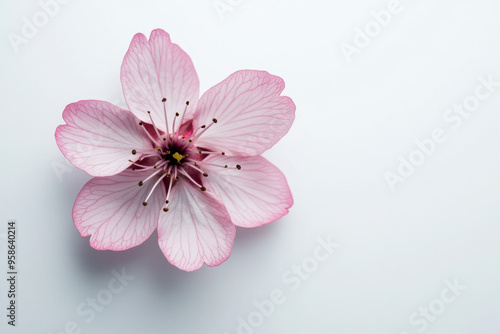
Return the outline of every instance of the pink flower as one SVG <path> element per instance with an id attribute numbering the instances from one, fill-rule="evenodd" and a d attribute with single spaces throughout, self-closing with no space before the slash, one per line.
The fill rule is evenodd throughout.
<path id="1" fill-rule="evenodd" d="M 199 97 L 199 81 L 190 57 L 178 46 L 172 43 L 167 33 L 159 29 L 152 32 L 149 40 L 142 34 L 135 35 L 121 67 L 121 80 L 126 101 L 130 111 L 121 109 L 107 102 L 90 100 L 81 101 L 68 105 L 62 115 L 67 124 L 58 126 L 55 134 L 57 145 L 71 163 L 94 177 L 83 188 L 77 197 L 73 210 L 73 222 L 83 238 L 90 235 L 90 245 L 97 250 L 125 250 L 143 243 L 157 228 L 160 248 L 169 262 L 183 270 L 192 271 L 202 267 L 205 262 L 209 266 L 219 265 L 229 257 L 235 237 L 235 225 L 250 228 L 269 223 L 287 214 L 294 201 L 286 180 L 281 171 L 260 155 L 287 133 L 294 119 L 295 105 L 289 97 L 280 95 L 284 88 L 283 79 L 263 71 L 245 70 L 234 73 Z"/>

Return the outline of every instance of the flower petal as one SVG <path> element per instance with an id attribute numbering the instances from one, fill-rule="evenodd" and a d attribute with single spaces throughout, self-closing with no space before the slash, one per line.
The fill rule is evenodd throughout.
<path id="1" fill-rule="evenodd" d="M 181 178 L 172 189 L 169 211 L 160 215 L 158 230 L 159 244 L 165 256 L 170 263 L 185 271 L 193 271 L 200 268 L 205 263 L 209 266 L 218 266 L 227 259 L 231 252 L 235 235 L 235 227 L 231 222 L 229 214 L 221 202 L 208 192 L 203 192 L 186 179 Z"/>
<path id="2" fill-rule="evenodd" d="M 127 170 L 115 176 L 94 178 L 87 182 L 77 197 L 73 210 L 73 222 L 83 238 L 91 234 L 90 245 L 94 248 L 100 250 L 108 249 L 117 251 L 129 249 L 142 243 L 151 235 L 157 226 L 159 216 L 165 196 L 165 189 L 161 183 L 154 191 L 146 207 L 142 204 L 157 179 L 151 179 L 142 186 L 137 185 L 139 181 L 143 180 L 149 173 Z"/>
<path id="3" fill-rule="evenodd" d="M 166 97 L 167 117 L 171 125 L 176 112 L 182 113 L 186 106 L 186 100 L 190 103 L 185 116 L 186 121 L 192 117 L 199 97 L 199 80 L 190 57 L 176 44 L 171 43 L 169 34 L 160 29 L 152 31 L 149 42 L 143 34 L 135 35 L 125 56 L 121 69 L 121 80 L 126 101 L 130 109 L 137 117 L 146 122 L 150 122 L 147 111 L 151 111 L 151 115 L 157 127 L 163 131 L 166 131 L 162 99 Z"/>
<path id="4" fill-rule="evenodd" d="M 104 101 L 87 100 L 70 104 L 64 109 L 63 118 L 67 124 L 58 126 L 55 135 L 58 146 L 66 158 L 75 166 L 94 176 L 107 176 L 114 175 L 124 170 L 131 165 L 130 160 L 136 161 L 142 152 L 152 151 L 151 143 L 138 124 L 139 120 L 131 113 Z M 131 151 L 135 149 L 139 154 L 134 155 Z"/>
<path id="5" fill-rule="evenodd" d="M 204 186 L 215 194 L 225 205 L 231 216 L 232 221 L 235 225 L 248 228 L 260 226 L 271 222 L 287 214 L 289 209 L 293 204 L 293 199 L 285 177 L 278 168 L 261 156 L 245 157 L 232 157 L 212 156 L 199 163 L 201 167 L 209 176 L 203 179 Z M 234 168 L 237 164 L 241 165 L 241 170 Z M 223 168 L 224 164 L 233 168 Z"/>
<path id="6" fill-rule="evenodd" d="M 216 151 L 222 151 L 234 155 L 257 155 L 272 147 L 279 139 L 287 133 L 294 119 L 295 105 L 289 97 L 280 95 L 285 86 L 283 80 L 264 71 L 243 70 L 234 73 L 226 79 L 209 90 L 201 97 L 193 121 L 193 126 L 195 130 L 204 125 L 209 125 L 214 117 L 219 121 L 203 134 L 196 142 L 197 146 L 209 148 Z"/>

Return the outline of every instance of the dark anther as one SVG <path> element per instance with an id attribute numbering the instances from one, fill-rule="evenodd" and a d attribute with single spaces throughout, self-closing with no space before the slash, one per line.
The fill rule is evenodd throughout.
<path id="1" fill-rule="evenodd" d="M 214 118 L 211 120 L 215 123 L 217 123 L 218 122 L 216 118 Z"/>
<path id="2" fill-rule="evenodd" d="M 168 212 L 170 210 L 167 208 L 163 208 L 164 213 L 165 212 Z"/>
<path id="3" fill-rule="evenodd" d="M 148 203 L 146 202 L 141 203 L 144 205 L 142 206 L 147 206 Z"/>
<path id="4" fill-rule="evenodd" d="M 239 170 L 241 170 L 241 166 L 239 165 L 240 164 L 236 165 L 236 168 Z"/>
<path id="5" fill-rule="evenodd" d="M 145 183 L 142 181 L 141 181 L 137 184 L 140 186 L 141 186 Z"/>
<path id="6" fill-rule="evenodd" d="M 134 155 L 138 152 L 134 149 L 132 151 L 133 156 Z"/>
<path id="7" fill-rule="evenodd" d="M 204 177 L 208 177 L 208 175 L 206 172 L 204 173 L 203 174 Z"/>
<path id="8" fill-rule="evenodd" d="M 166 102 L 167 100 L 168 99 L 164 98 L 163 97 L 162 102 Z"/>
<path id="9" fill-rule="evenodd" d="M 203 185 L 200 189 L 202 191 L 206 191 L 206 189 Z"/>

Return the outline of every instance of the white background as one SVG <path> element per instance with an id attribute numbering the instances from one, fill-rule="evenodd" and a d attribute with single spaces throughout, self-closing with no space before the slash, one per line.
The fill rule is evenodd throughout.
<path id="1" fill-rule="evenodd" d="M 256 309 L 254 302 L 269 299 L 272 290 L 283 290 L 286 300 L 246 333 L 361 333 L 394 334 L 406 333 L 495 334 L 500 333 L 500 268 L 499 152 L 500 86 L 455 130 L 443 117 L 448 109 L 474 95 L 480 76 L 500 81 L 500 3 L 495 0 L 402 0 L 399 14 L 348 61 L 341 50 L 342 42 L 353 44 L 357 27 L 362 29 L 374 19 L 369 13 L 387 8 L 389 1 L 221 0 L 233 9 L 220 16 L 211 0 L 69 1 L 16 51 L 7 37 L 12 33 L 22 37 L 23 17 L 30 21 L 42 10 L 37 1 L 2 0 L 0 7 L 1 98 L 0 103 L 1 157 L 0 224 L 4 247 L 7 219 L 18 220 L 19 274 L 18 327 L 6 326 L 6 282 L 2 273 L 0 328 L 1 333 L 72 333 L 64 328 L 73 322 L 79 326 L 75 333 L 238 333 L 239 316 L 246 322 Z M 264 155 L 284 171 L 296 201 L 289 214 L 275 223 L 251 230 L 238 229 L 231 258 L 220 266 L 186 273 L 168 264 L 157 245 L 156 232 L 145 244 L 124 252 L 94 251 L 72 225 L 71 208 L 81 187 L 91 178 L 85 173 L 67 165 L 55 142 L 54 133 L 66 104 L 84 99 L 100 99 L 123 105 L 119 72 L 122 60 L 135 32 L 150 33 L 154 28 L 162 28 L 192 57 L 204 91 L 238 69 L 260 69 L 285 78 L 287 94 L 297 103 L 296 120 L 289 134 Z M 385 178 L 385 172 L 397 173 L 400 155 L 406 159 L 418 149 L 414 141 L 428 139 L 435 128 L 442 128 L 447 139 L 392 191 Z M 296 290 L 282 276 L 290 277 L 291 266 L 309 262 L 320 239 L 329 237 L 341 245 L 327 260 L 318 264 Z M 91 319 L 78 313 L 77 308 L 89 298 L 104 297 L 114 269 L 136 277 Z M 449 304 L 440 299 L 446 280 L 459 282 L 465 289 Z M 438 313 L 429 322 L 418 313 L 429 306 Z M 5 251 L 3 247 L 0 266 L 5 274 Z"/>

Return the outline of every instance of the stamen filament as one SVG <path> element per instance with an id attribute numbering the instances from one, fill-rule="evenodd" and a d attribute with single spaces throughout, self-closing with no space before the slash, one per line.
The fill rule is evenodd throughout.
<path id="1" fill-rule="evenodd" d="M 201 174 L 202 172 L 202 175 L 206 177 L 207 175 L 208 177 L 208 174 L 199 168 L 197 167 L 193 164 L 188 164 L 186 165 L 200 172 Z"/>
<path id="2" fill-rule="evenodd" d="M 203 191 L 207 190 L 206 189 L 205 187 L 201 185 L 193 179 L 189 175 L 183 168 L 179 168 L 180 173 L 187 177 L 189 180 L 199 187 Z"/>
<path id="3" fill-rule="evenodd" d="M 136 162 L 134 162 L 131 160 L 128 161 L 131 162 L 138 167 L 145 168 L 142 170 L 146 170 L 149 169 L 154 168 L 155 165 L 159 162 L 163 161 L 164 160 L 159 160 L 153 165 L 149 166 L 140 164 Z M 167 162 L 169 161 L 164 161 Z"/>
<path id="4" fill-rule="evenodd" d="M 145 179 L 141 181 L 140 182 L 139 184 L 141 185 L 148 181 L 149 180 L 157 174 L 161 172 L 162 172 L 163 168 L 160 168 L 160 169 L 153 173 Z M 165 165 L 165 163 L 163 163 L 157 166 L 158 167 Z M 151 168 L 154 168 L 154 166 L 151 166 Z"/>
<path id="5" fill-rule="evenodd" d="M 166 173 L 160 177 L 155 183 L 151 189 L 148 195 L 144 201 L 146 204 L 148 200 L 151 196 L 153 192 L 158 185 L 163 179 L 167 175 Z"/>
<path id="6" fill-rule="evenodd" d="M 201 130 L 199 134 L 197 132 L 196 137 L 194 134 L 193 136 L 194 140 L 196 140 L 200 138 L 202 134 L 204 134 L 213 124 L 217 123 L 217 119 L 213 118 L 212 123 L 211 122 L 208 126 L 200 128 Z"/>
<path id="7" fill-rule="evenodd" d="M 161 137 L 159 133 L 158 129 L 155 124 L 151 115 L 151 113 L 152 112 L 148 111 L 147 112 L 151 121 L 151 123 L 158 137 L 159 140 Z"/>
<path id="8" fill-rule="evenodd" d="M 225 152 L 217 152 L 205 151 L 199 150 L 197 151 L 201 154 L 220 154 L 225 155 Z"/>
<path id="9" fill-rule="evenodd" d="M 174 136 L 177 136 L 177 130 L 175 126 L 176 124 L 176 120 L 179 115 L 180 114 L 176 112 L 174 118 L 173 122 L 172 131 Z"/>
<path id="10" fill-rule="evenodd" d="M 139 124 L 144 131 L 152 142 L 156 143 L 158 141 L 154 139 L 153 139 L 150 133 L 149 132 L 145 127 L 141 121 Z"/>
<path id="11" fill-rule="evenodd" d="M 229 167 L 231 166 L 225 165 L 223 166 L 210 163 L 203 162 L 204 165 L 208 165 L 210 166 L 222 168 L 229 169 L 234 169 L 241 170 L 242 168 L 242 166 L 238 164 L 234 167 Z"/>
<path id="12" fill-rule="evenodd" d="M 186 113 L 188 105 L 189 105 L 189 101 L 186 101 L 186 105 L 181 117 L 181 118 L 178 129 L 177 128 L 177 132 L 178 134 L 183 123 L 184 117 Z"/>
<path id="13" fill-rule="evenodd" d="M 146 158 L 155 157 L 161 158 L 161 157 L 154 149 L 153 151 L 152 149 L 151 154 L 142 155 L 138 160 L 135 161 L 140 161 Z M 129 159 L 130 162 L 132 162 L 134 161 Z M 139 154 L 141 154 L 140 152 Z"/>
<path id="14" fill-rule="evenodd" d="M 164 110 L 165 121 L 167 138 L 169 138 L 170 137 L 169 130 L 167 115 L 166 106 L 166 98 L 164 98 L 162 99 Z"/>
<path id="15" fill-rule="evenodd" d="M 168 206 L 170 203 L 169 199 L 173 182 L 173 178 L 171 177 L 170 177 L 168 190 L 167 191 L 167 195 L 165 201 L 166 205 L 164 209 L 163 209 L 166 213 L 168 210 Z M 170 174 L 172 167 L 169 167 L 168 174 Z"/>

